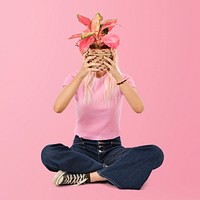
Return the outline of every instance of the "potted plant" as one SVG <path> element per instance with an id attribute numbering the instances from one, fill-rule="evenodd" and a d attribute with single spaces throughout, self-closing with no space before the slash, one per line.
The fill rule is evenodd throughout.
<path id="1" fill-rule="evenodd" d="M 98 63 L 102 63 L 103 59 L 103 56 L 106 56 L 112 58 L 111 48 L 116 49 L 119 45 L 120 40 L 117 34 L 111 34 L 110 32 L 117 23 L 117 19 L 110 19 L 103 21 L 103 18 L 100 13 L 97 13 L 93 19 L 91 21 L 90 19 L 79 14 L 77 14 L 77 17 L 80 23 L 81 23 L 87 27 L 82 33 L 74 34 L 70 37 L 68 38 L 70 39 L 79 38 L 78 43 L 77 41 L 76 46 L 78 46 L 81 53 L 86 55 L 86 57 L 90 55 L 96 55 L 96 57 L 94 61 Z"/>

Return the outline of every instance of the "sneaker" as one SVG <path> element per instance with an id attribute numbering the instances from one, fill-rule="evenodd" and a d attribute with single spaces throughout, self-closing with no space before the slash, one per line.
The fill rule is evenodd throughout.
<path id="1" fill-rule="evenodd" d="M 84 183 L 89 179 L 86 174 L 83 174 L 79 173 L 81 174 L 70 173 L 59 170 L 55 175 L 53 179 L 53 183 L 58 186 L 61 185 L 76 185 L 76 186 L 80 185 Z"/>

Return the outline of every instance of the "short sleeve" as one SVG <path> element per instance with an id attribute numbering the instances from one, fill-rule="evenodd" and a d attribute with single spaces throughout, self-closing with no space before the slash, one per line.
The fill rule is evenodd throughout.
<path id="1" fill-rule="evenodd" d="M 131 86 L 136 88 L 136 86 L 135 82 L 131 76 L 127 74 L 123 74 L 124 77 Z"/>
<path id="2" fill-rule="evenodd" d="M 74 78 L 78 72 L 79 71 L 74 71 L 76 72 L 73 72 L 67 75 L 64 80 L 62 86 L 68 85 Z"/>

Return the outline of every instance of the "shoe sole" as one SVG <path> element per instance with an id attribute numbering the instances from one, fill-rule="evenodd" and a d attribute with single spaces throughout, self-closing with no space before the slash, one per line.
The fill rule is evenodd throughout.
<path id="1" fill-rule="evenodd" d="M 59 186 L 61 183 L 61 181 L 60 181 L 62 177 L 66 172 L 64 172 L 60 170 L 55 174 L 55 176 L 53 178 L 53 184 L 56 184 L 54 185 Z"/>

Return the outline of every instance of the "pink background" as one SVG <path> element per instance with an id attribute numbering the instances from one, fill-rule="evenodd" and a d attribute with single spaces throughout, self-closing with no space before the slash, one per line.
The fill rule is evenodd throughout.
<path id="1" fill-rule="evenodd" d="M 200 42 L 199 13 L 199 0 L 189 0 L 121 0 L 117 1 L 75 0 L 71 1 L 63 0 L 9 0 L 0 2 L 0 114 L 0 131 L 1 135 L 0 156 L 0 199 L 34 200 L 73 199 L 130 199 L 167 200 L 171 199 L 182 200 L 187 199 L 195 200 L 200 199 L 199 185 L 200 171 L 200 163 L 199 148 L 200 140 L 199 133 L 200 129 L 199 116 L 200 110 L 199 106 L 200 98 L 198 86 L 199 82 L 200 62 L 198 58 Z M 80 68 L 82 59 L 78 49 L 74 45 L 77 40 L 66 40 L 69 36 L 84 30 L 84 26 L 79 23 L 76 17 L 77 12 L 91 18 L 99 11 L 105 19 L 116 18 L 123 27 L 115 27 L 112 31 L 120 36 L 121 42 L 118 50 L 120 67 L 122 71 L 131 75 L 137 85 L 138 92 L 144 103 L 145 108 L 143 113 L 139 114 L 135 113 L 124 99 L 121 124 L 123 146 L 137 146 L 147 144 L 155 144 L 161 147 L 166 155 L 163 165 L 158 169 L 153 171 L 149 178 L 140 191 L 132 190 L 120 190 L 109 185 L 96 184 L 57 188 L 52 183 L 53 173 L 47 170 L 40 161 L 40 151 L 46 144 L 61 142 L 67 145 L 71 145 L 75 120 L 75 104 L 74 99 L 62 114 L 58 114 L 53 111 L 53 104 L 60 91 L 65 77 L 71 72 Z"/>

